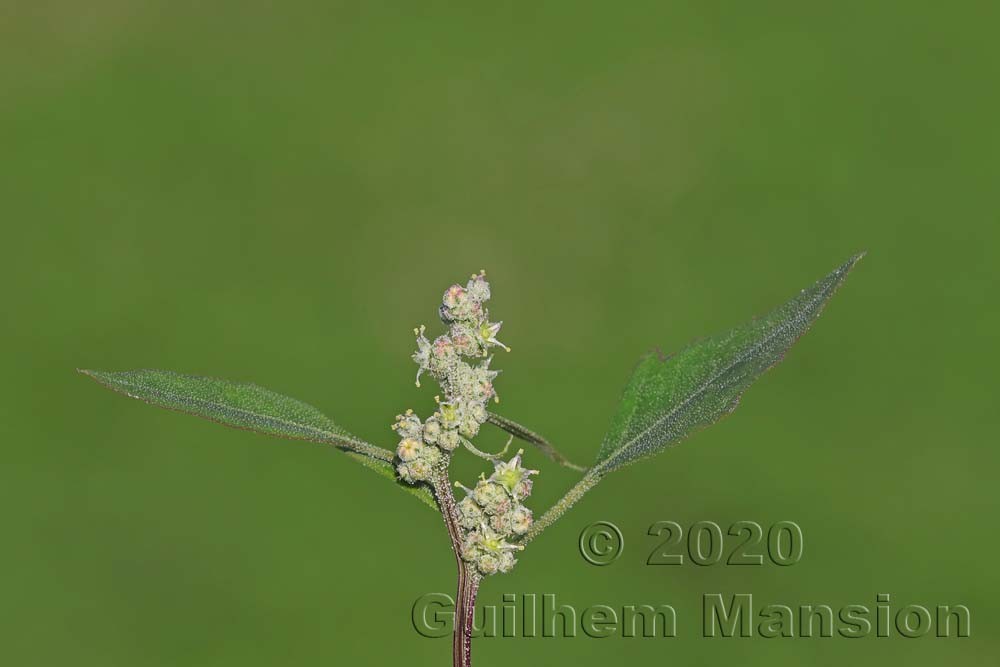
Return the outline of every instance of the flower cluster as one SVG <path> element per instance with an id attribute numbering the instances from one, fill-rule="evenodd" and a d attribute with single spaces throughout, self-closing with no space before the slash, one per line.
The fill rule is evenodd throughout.
<path id="1" fill-rule="evenodd" d="M 527 533 L 533 521 L 532 511 L 520 503 L 531 494 L 532 482 L 530 475 L 537 474 L 538 470 L 528 470 L 521 466 L 522 449 L 508 462 L 496 462 L 494 472 L 488 479 L 483 475 L 473 490 L 455 483 L 468 494 L 457 506 L 459 523 L 465 533 L 460 554 L 463 560 L 474 564 L 480 574 L 487 575 L 509 572 L 515 564 L 514 552 L 524 548 L 515 541 Z"/>
<path id="2" fill-rule="evenodd" d="M 487 418 L 486 403 L 496 397 L 493 382 L 499 372 L 490 369 L 489 349 L 496 346 L 505 347 L 496 338 L 502 323 L 490 321 L 485 304 L 490 296 L 490 287 L 483 272 L 472 276 L 465 287 L 455 283 L 444 294 L 439 311 L 442 321 L 449 326 L 448 334 L 440 336 L 432 342 L 425 335 L 425 326 L 416 329 L 418 351 L 412 357 L 418 365 L 417 387 L 422 373 L 427 372 L 438 381 L 444 393 L 443 402 L 438 396 L 438 410 L 423 423 L 412 411 L 398 417 L 393 427 L 401 439 L 397 448 L 397 471 L 401 479 L 409 483 L 428 481 L 444 453 L 450 453 L 466 438 L 473 438 Z M 462 357 L 477 357 L 481 360 L 475 366 L 467 362 Z"/>
<path id="3" fill-rule="evenodd" d="M 396 451 L 397 461 L 396 469 L 401 479 L 411 484 L 430 480 L 436 467 L 443 463 L 444 456 L 442 450 L 451 451 L 457 446 L 457 441 L 448 450 L 441 441 L 439 423 L 429 420 L 424 424 L 410 409 L 404 415 L 397 415 L 397 421 L 392 427 L 400 438 Z"/>
<path id="4" fill-rule="evenodd" d="M 499 372 L 490 368 L 492 347 L 510 350 L 497 339 L 502 322 L 491 322 L 485 305 L 490 297 L 490 287 L 483 272 L 472 276 L 465 286 L 454 284 L 444 293 L 439 313 L 449 332 L 430 341 L 423 326 L 415 330 L 418 348 L 412 357 L 418 365 L 417 386 L 423 373 L 431 375 L 441 386 L 445 398 L 435 397 L 439 408 L 424 422 L 410 410 L 398 417 L 393 427 L 400 439 L 396 452 L 396 469 L 401 479 L 411 484 L 428 481 L 446 470 L 449 456 L 461 443 L 482 456 L 467 440 L 476 436 L 488 416 L 486 405 L 490 399 L 498 400 L 493 383 Z M 477 572 L 486 575 L 509 571 L 516 562 L 513 553 L 523 548 L 515 542 L 529 531 L 533 519 L 531 511 L 520 503 L 531 494 L 533 471 L 521 467 L 522 449 L 508 462 L 497 462 L 490 478 L 482 476 L 474 489 L 464 488 L 468 496 L 456 505 L 457 519 L 462 531 L 461 557 L 475 566 Z M 465 358 L 477 360 L 474 365 Z"/>
<path id="5" fill-rule="evenodd" d="M 489 370 L 489 351 L 493 346 L 510 350 L 496 338 L 503 322 L 491 322 L 485 304 L 490 299 L 490 287 L 483 272 L 472 276 L 465 287 L 455 283 L 444 293 L 439 311 L 441 319 L 449 328 L 448 334 L 437 337 L 433 342 L 426 338 L 424 326 L 416 330 L 418 350 L 412 357 L 419 367 L 416 383 L 419 388 L 421 374 L 428 371 L 439 383 L 450 401 L 484 404 L 496 395 L 491 382 L 499 372 Z M 474 367 L 463 361 L 462 357 L 482 357 L 482 363 Z M 464 407 L 456 404 L 456 410 Z"/>

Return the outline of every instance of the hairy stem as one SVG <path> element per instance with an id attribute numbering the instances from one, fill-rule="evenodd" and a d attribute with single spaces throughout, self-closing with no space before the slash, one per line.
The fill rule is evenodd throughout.
<path id="1" fill-rule="evenodd" d="M 455 606 L 455 622 L 453 634 L 453 667 L 471 667 L 471 645 L 475 604 L 480 581 L 480 575 L 461 558 L 462 534 L 459 524 L 455 499 L 447 475 L 447 466 L 434 476 L 433 484 L 435 493 L 448 531 L 456 561 L 458 579 Z"/>
<path id="2" fill-rule="evenodd" d="M 586 494 L 592 488 L 599 482 L 603 474 L 592 469 L 582 478 L 554 505 L 533 523 L 527 534 L 521 543 L 526 544 L 535 538 L 546 528 L 553 523 Z"/>

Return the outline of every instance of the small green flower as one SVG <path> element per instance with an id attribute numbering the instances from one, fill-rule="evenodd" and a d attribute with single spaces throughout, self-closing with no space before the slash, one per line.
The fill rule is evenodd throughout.
<path id="1" fill-rule="evenodd" d="M 438 418 L 444 428 L 449 429 L 457 427 L 460 422 L 461 416 L 457 402 L 449 402 L 440 403 L 438 407 Z"/>
<path id="2" fill-rule="evenodd" d="M 494 472 L 489 479 L 500 485 L 513 496 L 517 497 L 517 492 L 524 493 L 523 497 L 530 495 L 531 483 L 528 477 L 536 474 L 540 471 L 526 469 L 521 466 L 521 458 L 525 450 L 521 449 L 510 461 L 496 463 Z"/>
<path id="3" fill-rule="evenodd" d="M 470 533 L 462 544 L 461 555 L 464 560 L 474 563 L 480 573 L 487 576 L 500 572 L 509 572 L 516 562 L 512 552 L 523 549 L 522 546 L 511 544 L 486 525 L 482 525 Z"/>
<path id="4" fill-rule="evenodd" d="M 485 319 L 478 327 L 476 332 L 480 343 L 483 349 L 484 356 L 488 348 L 494 346 L 498 346 L 509 352 L 510 348 L 505 345 L 496 338 L 496 336 L 502 326 L 502 322 L 491 323 Z"/>

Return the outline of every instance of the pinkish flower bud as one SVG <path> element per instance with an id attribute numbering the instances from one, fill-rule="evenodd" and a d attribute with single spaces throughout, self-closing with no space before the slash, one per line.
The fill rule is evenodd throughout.
<path id="1" fill-rule="evenodd" d="M 529 530 L 533 522 L 533 515 L 530 509 L 518 504 L 509 514 L 511 531 L 516 535 L 525 535 Z"/>
<path id="2" fill-rule="evenodd" d="M 461 304 L 466 298 L 466 289 L 456 283 L 447 289 L 444 294 L 442 300 L 443 305 L 448 308 L 455 308 Z"/>

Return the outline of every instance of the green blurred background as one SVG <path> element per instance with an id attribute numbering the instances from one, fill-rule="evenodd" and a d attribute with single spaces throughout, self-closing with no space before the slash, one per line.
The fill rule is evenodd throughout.
<path id="1" fill-rule="evenodd" d="M 504 321 L 500 412 L 542 431 L 578 461 L 592 459 L 633 361 L 654 344 L 671 350 L 777 305 L 861 248 L 870 251 L 810 334 L 749 392 L 737 414 L 664 455 L 611 476 L 527 550 L 514 574 L 486 582 L 481 600 L 496 603 L 503 592 L 548 592 L 573 605 L 670 602 L 680 620 L 678 639 L 483 639 L 476 643 L 477 664 L 852 665 L 990 663 L 1000 655 L 996 524 L 998 165 L 997 8 L 991 3 L 450 3 L 35 1 L 0 3 L 0 198 L 4 223 L 2 404 L 0 662 L 11 665 L 175 665 L 450 664 L 450 641 L 422 639 L 410 626 L 410 606 L 422 593 L 453 590 L 453 565 L 439 517 L 326 447 L 260 437 L 141 405 L 102 390 L 72 369 L 160 368 L 252 381 L 313 403 L 364 438 L 392 447 L 390 421 L 403 407 L 428 412 L 434 388 L 413 388 L 412 326 L 435 323 L 436 300 L 446 285 L 485 267 L 494 285 L 493 313 Z M 973 614 L 970 639 L 701 639 L 700 595 L 753 592 L 759 602 L 875 605 L 875 593 L 891 593 L 894 604 L 966 604 Z M 646 567 L 650 523 L 794 519 L 805 533 L 805 557 L 795 567 Z M 580 529 L 596 520 L 614 521 L 625 533 L 626 551 L 612 567 L 590 567 L 576 551 Z M 527 463 L 544 469 L 530 505 L 544 510 L 577 478 L 530 452 Z M 466 456 L 458 472 L 469 481 L 482 468 Z M 498 448 L 504 438 L 489 432 L 479 444 Z"/>

